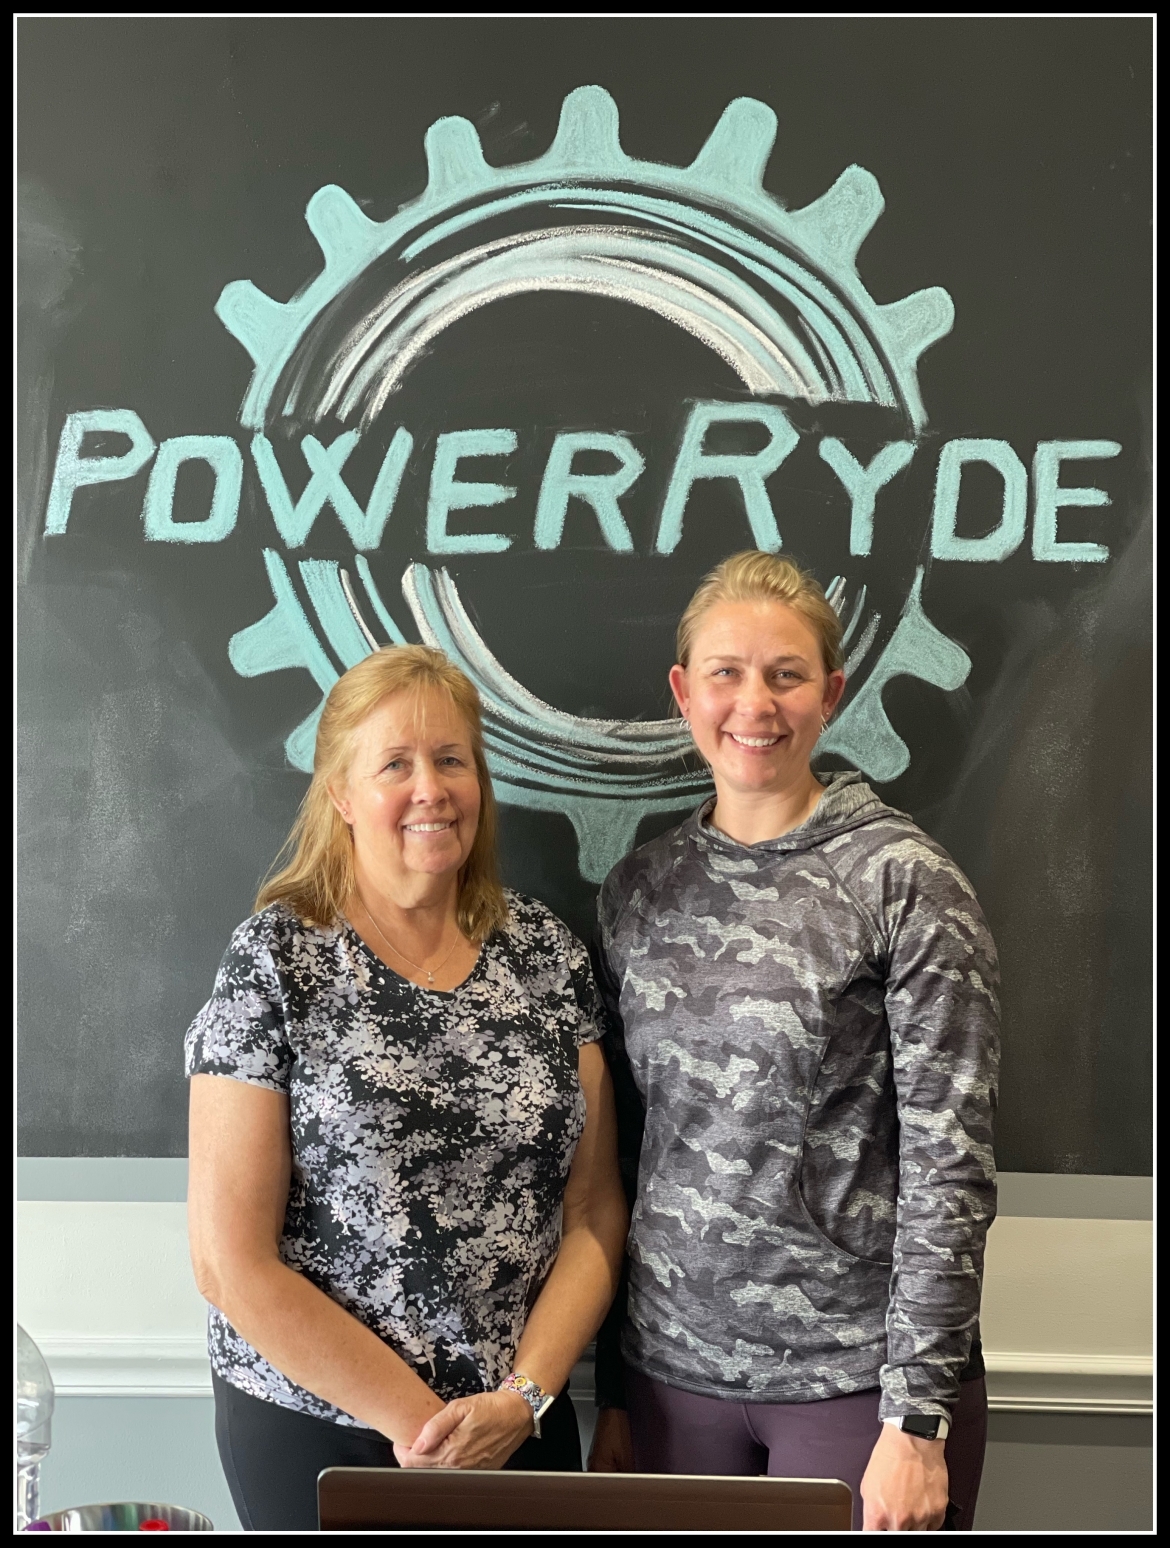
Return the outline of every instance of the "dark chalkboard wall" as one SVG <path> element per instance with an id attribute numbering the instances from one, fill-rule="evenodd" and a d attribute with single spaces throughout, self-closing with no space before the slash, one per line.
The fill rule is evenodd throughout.
<path id="1" fill-rule="evenodd" d="M 554 142 L 564 97 L 581 86 L 603 87 L 616 104 L 626 155 L 679 168 L 691 163 L 732 99 L 755 98 L 779 119 L 763 187 L 792 212 L 817 200 L 852 163 L 874 174 L 886 204 L 856 260 L 867 294 L 880 304 L 938 285 L 953 301 L 954 326 L 920 357 L 921 422 L 904 401 L 813 403 L 757 392 L 789 417 L 800 442 L 766 484 L 784 546 L 828 580 L 841 573 L 885 617 L 872 651 L 884 650 L 921 566 L 923 609 L 951 652 L 949 674 L 901 671 L 875 696 L 910 763 L 877 787 L 950 849 L 976 885 L 1001 950 L 1005 1017 L 999 1165 L 1014 1170 L 1134 1173 L 1150 1171 L 1150 24 L 1142 21 L 34 21 L 19 24 L 20 1146 L 22 1154 L 182 1155 L 186 1145 L 181 1033 L 207 994 L 222 948 L 284 837 L 306 782 L 284 744 L 321 698 L 308 670 L 240 675 L 228 644 L 274 607 L 265 548 L 300 586 L 299 559 L 338 562 L 358 586 L 354 543 L 328 505 L 301 550 L 280 541 L 240 416 L 253 362 L 213 311 L 227 282 L 246 278 L 279 302 L 297 295 L 322 266 L 305 208 L 318 189 L 336 183 L 371 221 L 384 222 L 427 187 L 426 130 L 448 114 L 475 125 L 490 168 L 534 161 Z M 675 621 L 699 574 L 752 537 L 736 480 L 696 482 L 675 552 L 654 553 L 659 515 L 692 405 L 748 401 L 741 372 L 666 314 L 588 288 L 527 289 L 457 318 L 432 340 L 343 471 L 363 507 L 396 424 L 408 427 L 413 447 L 383 539 L 365 557 L 395 624 L 416 637 L 397 582 L 410 561 L 448 569 L 479 636 L 526 690 L 573 717 L 661 719 Z M 50 487 L 68 415 L 131 409 L 153 438 L 234 438 L 243 471 L 238 520 L 222 541 L 152 541 L 141 517 L 149 471 L 77 488 L 64 532 L 45 534 Z M 1103 489 L 1111 503 L 1061 509 L 1058 541 L 1104 544 L 1106 559 L 1038 559 L 1032 534 L 1002 560 L 950 560 L 930 534 L 936 470 L 945 444 L 964 437 L 1005 443 L 1028 469 L 1039 442 L 1117 442 L 1121 451 L 1063 464 L 1061 484 Z M 542 471 L 560 431 L 621 433 L 646 464 L 620 505 L 634 552 L 613 552 L 588 504 L 571 501 L 559 545 L 539 550 L 532 529 Z M 594 891 L 566 810 L 528 798 L 502 810 L 505 874 L 587 933 Z M 458 429 L 513 429 L 516 449 L 458 471 L 517 490 L 505 504 L 453 513 L 449 530 L 511 537 L 507 553 L 428 553 L 424 518 L 437 437 Z M 892 440 L 912 442 L 913 459 L 877 496 L 872 550 L 859 569 L 850 551 L 850 499 L 819 447 L 836 437 L 864 464 Z M 309 476 L 299 441 L 313 427 L 327 445 L 351 423 L 298 409 L 262 425 L 295 498 Z M 963 472 L 957 533 L 978 539 L 1001 521 L 1004 478 L 978 461 Z M 205 521 L 215 482 L 209 464 L 191 460 L 178 475 L 171 520 Z M 753 423 L 716 427 L 706 451 L 752 455 L 767 437 Z M 126 456 L 127 440 L 91 433 L 79 456 Z M 646 806 L 641 838 L 680 818 Z M 612 471 L 612 453 L 588 452 L 575 470 Z"/>

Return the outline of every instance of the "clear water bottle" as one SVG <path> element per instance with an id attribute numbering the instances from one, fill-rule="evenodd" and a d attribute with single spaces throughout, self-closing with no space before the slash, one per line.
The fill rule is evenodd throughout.
<path id="1" fill-rule="evenodd" d="M 50 1448 L 51 1424 L 55 1394 L 48 1366 L 33 1339 L 18 1324 L 17 1331 L 18 1346 L 16 1396 L 17 1420 L 17 1530 L 23 1530 L 40 1515 L 39 1482 L 40 1465 Z"/>

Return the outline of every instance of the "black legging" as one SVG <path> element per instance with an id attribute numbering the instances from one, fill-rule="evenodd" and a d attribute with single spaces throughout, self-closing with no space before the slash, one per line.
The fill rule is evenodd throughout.
<path id="1" fill-rule="evenodd" d="M 226 1479 L 242 1526 L 247 1530 L 313 1531 L 318 1529 L 317 1476 L 326 1467 L 397 1467 L 390 1443 L 380 1435 L 305 1415 L 253 1397 L 213 1375 L 217 1444 Z M 542 1439 L 527 1439 L 506 1463 L 507 1469 L 581 1472 L 582 1466 L 580 1438 L 573 1404 L 565 1390 L 542 1418 Z"/>

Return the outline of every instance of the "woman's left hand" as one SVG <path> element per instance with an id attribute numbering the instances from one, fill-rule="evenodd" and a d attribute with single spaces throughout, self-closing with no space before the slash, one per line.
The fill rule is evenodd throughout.
<path id="1" fill-rule="evenodd" d="M 479 1394 L 453 1401 L 427 1422 L 409 1447 L 395 1444 L 394 1453 L 401 1467 L 454 1468 L 497 1471 L 533 1432 L 533 1412 L 528 1403 L 517 1392 L 505 1391 Z"/>
<path id="2" fill-rule="evenodd" d="M 882 1423 L 880 1436 L 875 1446 L 861 1482 L 861 1490 L 864 1506 L 863 1530 L 892 1531 L 936 1530 L 942 1525 L 948 1501 L 948 1479 L 943 1440 L 927 1440 L 907 1434 L 891 1424 Z M 441 1413 L 428 1422 L 433 1425 L 443 1418 Z"/>

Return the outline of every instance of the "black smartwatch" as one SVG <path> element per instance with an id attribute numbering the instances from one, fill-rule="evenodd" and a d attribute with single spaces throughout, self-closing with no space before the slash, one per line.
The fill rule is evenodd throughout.
<path id="1" fill-rule="evenodd" d="M 905 1433 L 927 1440 L 945 1440 L 949 1432 L 949 1419 L 936 1415 L 907 1415 L 891 1421 Z"/>

